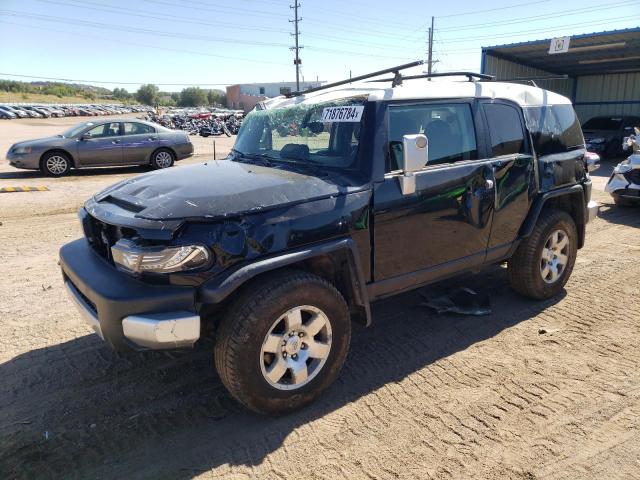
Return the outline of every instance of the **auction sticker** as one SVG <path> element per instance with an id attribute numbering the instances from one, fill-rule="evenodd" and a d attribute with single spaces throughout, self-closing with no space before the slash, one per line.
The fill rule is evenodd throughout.
<path id="1" fill-rule="evenodd" d="M 321 122 L 360 122 L 364 108 L 364 105 L 354 105 L 356 106 L 328 107 L 323 109 L 322 118 Z"/>

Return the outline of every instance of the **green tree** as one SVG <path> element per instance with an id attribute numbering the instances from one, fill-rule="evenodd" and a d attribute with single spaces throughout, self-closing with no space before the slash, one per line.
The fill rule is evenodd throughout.
<path id="1" fill-rule="evenodd" d="M 131 95 L 126 89 L 122 88 L 114 88 L 113 91 L 113 95 L 114 99 L 122 100 L 126 100 L 130 98 L 132 96 Z"/>
<path id="2" fill-rule="evenodd" d="M 180 98 L 179 103 L 180 106 L 189 107 L 206 105 L 208 102 L 207 95 L 206 91 L 201 89 L 198 87 L 190 87 L 182 90 L 180 94 Z"/>
<path id="3" fill-rule="evenodd" d="M 225 105 L 226 103 L 226 96 L 223 91 L 217 90 L 210 90 L 207 92 L 207 96 L 208 104 L 212 106 L 218 104 Z"/>
<path id="4" fill-rule="evenodd" d="M 156 105 L 158 101 L 159 88 L 155 85 L 151 84 L 145 84 L 138 89 L 136 93 L 136 99 L 141 103 L 147 105 Z"/>

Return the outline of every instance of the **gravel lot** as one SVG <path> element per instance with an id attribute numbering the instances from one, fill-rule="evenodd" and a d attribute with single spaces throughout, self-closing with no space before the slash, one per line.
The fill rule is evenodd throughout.
<path id="1" fill-rule="evenodd" d="M 493 314 L 485 317 L 437 315 L 420 306 L 421 298 L 417 291 L 375 304 L 373 328 L 355 327 L 351 352 L 341 378 L 318 402 L 301 412 L 281 418 L 262 418 L 240 409 L 224 390 L 214 371 L 209 345 L 189 355 L 146 353 L 118 358 L 86 327 L 65 294 L 56 263 L 60 245 L 81 235 L 75 211 L 89 195 L 107 185 L 146 169 L 100 169 L 80 172 L 61 179 L 42 178 L 37 172 L 19 171 L 0 164 L 0 186 L 48 185 L 50 192 L 0 194 L 0 257 L 5 272 L 0 278 L 0 478 L 311 478 L 407 478 L 623 479 L 640 478 L 640 295 L 640 209 L 616 209 L 602 189 L 612 166 L 606 163 L 594 177 L 594 198 L 601 203 L 600 217 L 588 226 L 587 241 L 563 296 L 548 302 L 523 301 L 509 290 L 503 267 L 450 281 L 491 294 Z M 13 141 L 57 133 L 78 119 L 8 121 L 0 123 L 0 149 L 4 153 Z M 195 139 L 197 156 L 176 166 L 210 159 L 212 139 Z M 228 150 L 232 142 L 221 137 L 217 152 Z"/>

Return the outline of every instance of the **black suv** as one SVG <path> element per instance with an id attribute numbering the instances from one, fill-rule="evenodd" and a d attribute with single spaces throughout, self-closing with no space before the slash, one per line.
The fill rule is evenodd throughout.
<path id="1" fill-rule="evenodd" d="M 398 75 L 377 83 L 363 83 L 275 98 L 246 116 L 229 159 L 146 174 L 120 182 L 89 199 L 79 214 L 86 237 L 63 246 L 59 257 L 65 283 L 85 318 L 102 338 L 117 349 L 156 349 L 190 347 L 205 334 L 215 337 L 215 363 L 221 379 L 232 395 L 248 408 L 261 413 L 282 413 L 308 404 L 336 379 L 349 349 L 352 321 L 371 324 L 370 302 L 452 276 L 507 261 L 509 281 L 517 292 L 538 300 L 556 295 L 567 282 L 585 238 L 585 225 L 597 209 L 590 200 L 591 183 L 585 165 L 585 146 L 579 123 L 568 99 L 534 87 L 487 81 L 398 81 Z"/>

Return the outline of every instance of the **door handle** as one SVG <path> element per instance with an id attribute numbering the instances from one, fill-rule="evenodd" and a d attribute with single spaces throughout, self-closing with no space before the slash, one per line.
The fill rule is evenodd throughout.
<path id="1" fill-rule="evenodd" d="M 149 141 L 153 141 L 157 140 L 157 137 L 149 137 L 148 139 Z"/>
<path id="2" fill-rule="evenodd" d="M 112 144 L 116 144 L 120 143 L 120 140 L 116 140 L 112 141 Z"/>
<path id="3" fill-rule="evenodd" d="M 494 188 L 494 181 L 491 179 L 485 179 L 485 188 L 488 190 L 490 190 Z"/>

